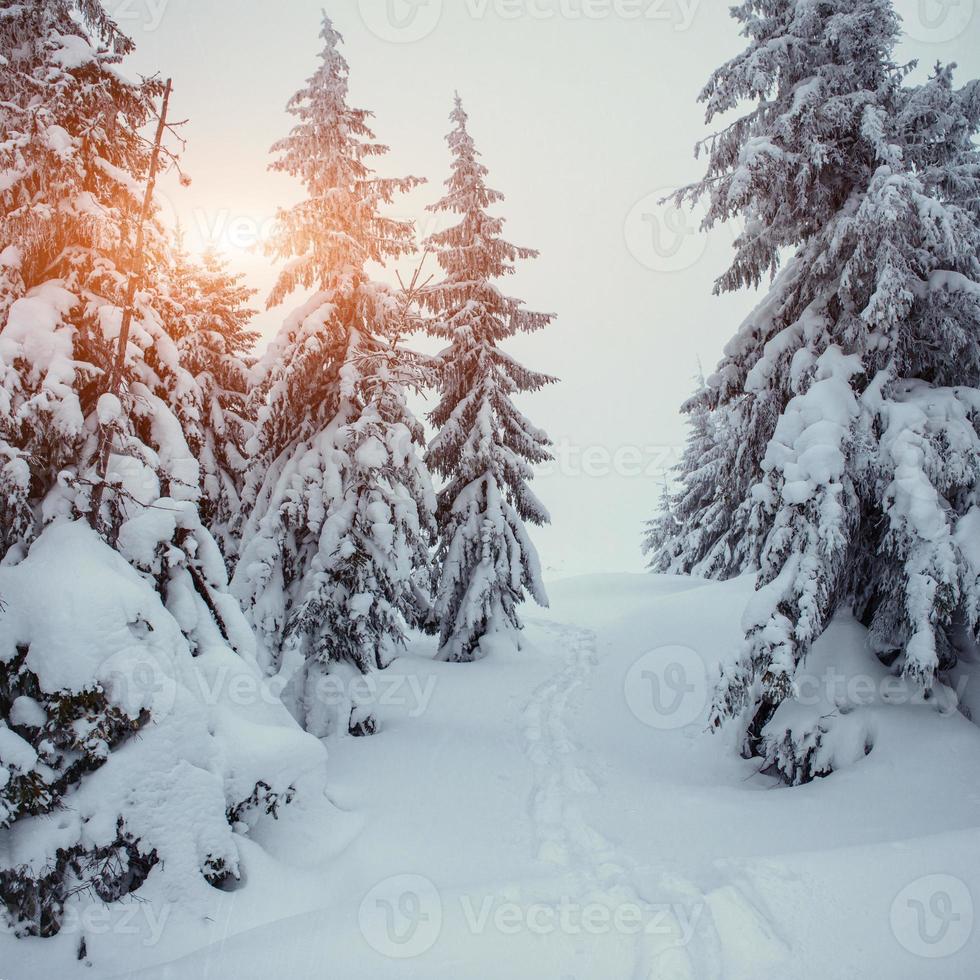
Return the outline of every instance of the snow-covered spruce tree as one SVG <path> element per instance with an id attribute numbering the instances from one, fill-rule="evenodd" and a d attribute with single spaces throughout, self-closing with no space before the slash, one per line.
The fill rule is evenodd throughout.
<path id="1" fill-rule="evenodd" d="M 737 562 L 737 556 L 712 548 L 723 534 L 718 525 L 723 525 L 730 513 L 720 495 L 721 486 L 727 479 L 726 443 L 720 428 L 722 419 L 707 406 L 710 395 L 704 377 L 700 373 L 698 390 L 682 409 L 688 415 L 689 433 L 683 456 L 674 470 L 675 488 L 666 481 L 662 494 L 660 512 L 648 525 L 643 550 L 651 556 L 650 567 L 652 572 L 667 573 L 686 572 L 710 577 Z M 689 521 L 692 515 L 698 515 L 697 523 Z"/>
<path id="2" fill-rule="evenodd" d="M 151 155 L 141 129 L 155 116 L 158 82 L 127 82 L 118 67 L 132 46 L 97 4 L 88 0 L 60 0 L 50 4 L 12 5 L 0 22 L 0 52 L 8 63 L 0 81 L 4 190 L 0 198 L 0 237 L 8 268 L 15 269 L 21 295 L 10 305 L 0 332 L 0 372 L 4 379 L 3 467 L 0 479 L 5 511 L 3 553 L 15 561 L 48 522 L 85 515 L 91 507 L 100 429 L 113 432 L 108 491 L 95 522 L 111 543 L 118 542 L 127 519 L 144 519 L 144 508 L 169 500 L 191 523 L 179 536 L 200 536 L 196 512 L 199 471 L 178 421 L 197 413 L 197 389 L 163 320 L 168 262 L 166 238 L 152 215 L 146 224 L 144 277 L 136 296 L 132 329 L 122 365 L 120 397 L 108 391 L 123 313 L 124 294 Z M 207 584 L 197 562 L 178 547 L 168 552 L 178 564 L 186 560 L 204 592 Z"/>
<path id="3" fill-rule="evenodd" d="M 385 217 L 380 209 L 420 180 L 379 178 L 366 163 L 388 149 L 373 141 L 368 112 L 348 106 L 348 65 L 338 49 L 341 37 L 325 17 L 321 34 L 325 44 L 319 69 L 288 105 L 298 122 L 289 136 L 274 147 L 274 169 L 302 179 L 309 197 L 299 205 L 280 213 L 272 253 L 288 262 L 268 300 L 272 307 L 298 288 L 318 290 L 306 304 L 290 316 L 258 366 L 261 383 L 256 389 L 257 431 L 251 442 L 243 551 L 232 583 L 256 630 L 267 668 L 286 684 L 284 696 L 297 717 L 318 736 L 335 731 L 365 734 L 375 727 L 369 711 L 340 695 L 355 677 L 387 665 L 394 650 L 404 642 L 406 625 L 419 620 L 418 580 L 428 577 L 428 547 L 434 499 L 421 457 L 424 433 L 407 406 L 403 390 L 421 383 L 419 362 L 397 342 L 407 323 L 406 305 L 399 292 L 371 279 L 365 267 L 414 251 L 413 225 Z M 325 696 L 327 674 L 333 696 Z"/>
<path id="4" fill-rule="evenodd" d="M 949 70 L 940 66 L 923 85 L 913 86 L 891 56 L 900 28 L 889 0 L 863 3 L 750 0 L 733 10 L 750 42 L 746 50 L 714 74 L 702 94 L 709 120 L 750 100 L 757 106 L 708 141 L 708 174 L 682 196 L 709 198 L 708 225 L 739 215 L 746 221 L 732 265 L 716 284 L 720 292 L 758 283 L 777 270 L 781 249 L 795 250 L 764 299 L 735 336 L 696 406 L 712 408 L 726 478 L 701 495 L 698 471 L 689 469 L 684 490 L 693 500 L 656 560 L 660 564 L 724 576 L 759 567 L 759 594 L 746 613 L 747 644 L 737 667 L 724 675 L 715 706 L 715 721 L 738 715 L 746 727 L 745 751 L 764 756 L 792 780 L 804 780 L 834 768 L 824 723 L 792 724 L 795 678 L 810 648 L 839 608 L 852 604 L 882 662 L 927 694 L 938 692 L 963 643 L 975 643 L 980 615 L 980 573 L 969 540 L 978 527 L 980 456 L 980 276 L 978 216 L 980 158 L 972 141 L 980 115 L 980 84 L 954 91 Z"/>
<path id="5" fill-rule="evenodd" d="M 289 740 L 300 768 L 258 754 L 241 739 L 247 726 L 290 727 L 289 715 L 264 706 L 236 709 L 222 698 L 223 684 L 261 683 L 248 627 L 228 590 L 223 562 L 197 511 L 199 471 L 179 422 L 199 403 L 195 384 L 163 319 L 167 260 L 163 234 L 152 218 L 148 226 L 147 259 L 122 370 L 121 397 L 107 392 L 121 322 L 133 227 L 141 206 L 151 154 L 140 130 L 154 116 L 159 84 L 126 82 L 118 64 L 131 47 L 94 0 L 53 0 L 43 3 L 0 3 L 0 220 L 4 317 L 0 325 L 0 558 L 0 921 L 22 935 L 52 936 L 61 930 L 66 910 L 118 899 L 139 888 L 148 901 L 178 894 L 190 902 L 206 902 L 210 887 L 240 874 L 236 838 L 260 817 L 260 798 L 276 807 L 323 761 L 319 746 L 297 730 L 272 734 Z M 94 531 L 87 521 L 100 425 L 113 430 L 108 489 Z"/>
<path id="6" fill-rule="evenodd" d="M 493 281 L 514 272 L 514 261 L 536 257 L 536 251 L 511 245 L 502 239 L 503 220 L 486 212 L 504 196 L 486 186 L 487 171 L 467 130 L 467 116 L 457 95 L 448 142 L 452 153 L 451 175 L 446 182 L 448 193 L 428 210 L 460 215 L 461 222 L 430 237 L 425 246 L 435 254 L 446 277 L 419 290 L 420 300 L 429 315 L 426 329 L 449 344 L 437 359 L 440 402 L 429 418 L 437 431 L 426 456 L 430 468 L 447 480 L 438 497 L 437 579 L 434 618 L 439 625 L 441 656 L 449 661 L 470 661 L 486 653 L 480 641 L 498 635 L 516 640 L 521 625 L 517 608 L 529 593 L 541 605 L 548 605 L 537 555 L 524 523 L 546 524 L 548 513 L 527 485 L 533 477 L 532 465 L 550 460 L 548 436 L 530 424 L 511 402 L 514 394 L 536 391 L 556 379 L 525 369 L 499 347 L 501 342 L 517 333 L 538 330 L 551 322 L 554 316 L 525 310 L 521 301 L 503 295 Z"/>
<path id="7" fill-rule="evenodd" d="M 168 331 L 175 340 L 182 365 L 195 380 L 193 415 L 181 418 L 188 443 L 200 467 L 200 497 L 198 506 L 202 521 L 218 542 L 229 568 L 233 567 L 238 549 L 237 535 L 233 529 L 239 520 L 245 477 L 245 446 L 253 431 L 249 406 L 251 352 L 258 335 L 247 328 L 255 312 L 247 305 L 255 292 L 242 284 L 242 276 L 230 273 L 224 260 L 213 250 L 207 250 L 199 262 L 192 259 L 184 250 L 182 238 L 178 233 L 167 272 L 168 300 L 164 315 Z"/>
<path id="8" fill-rule="evenodd" d="M 138 131 L 153 113 L 152 99 L 161 93 L 158 82 L 128 84 L 117 71 L 118 62 L 131 47 L 94 0 L 60 0 L 49 4 L 4 4 L 0 21 L 0 128 L 0 169 L 4 174 L 0 192 L 0 328 L 0 370 L 4 375 L 0 429 L 0 498 L 4 511 L 0 539 L 0 554 L 31 539 L 37 527 L 37 504 L 55 484 L 60 471 L 80 458 L 85 435 L 84 420 L 98 395 L 98 364 L 109 362 L 97 304 L 80 295 L 114 274 L 112 256 L 120 254 L 124 222 L 137 207 L 132 175 L 146 169 L 147 153 Z"/>

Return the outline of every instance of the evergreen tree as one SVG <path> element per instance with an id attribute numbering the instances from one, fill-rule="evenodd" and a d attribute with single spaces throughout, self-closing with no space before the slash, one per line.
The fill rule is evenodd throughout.
<path id="1" fill-rule="evenodd" d="M 728 542 L 724 534 L 724 524 L 731 517 L 725 500 L 718 500 L 722 485 L 727 479 L 725 450 L 727 446 L 719 427 L 721 419 L 707 407 L 710 392 L 701 373 L 697 392 L 681 409 L 688 415 L 689 433 L 683 456 L 675 469 L 677 487 L 672 489 L 665 480 L 660 514 L 649 523 L 643 550 L 651 556 L 650 570 L 659 573 L 686 573 L 714 577 L 723 569 L 738 565 L 738 557 L 726 550 Z M 689 519 L 697 514 L 696 523 Z"/>
<path id="2" fill-rule="evenodd" d="M 548 513 L 526 484 L 533 478 L 532 465 L 549 460 L 549 439 L 518 411 L 511 400 L 514 394 L 537 391 L 556 379 L 525 369 L 501 349 L 500 343 L 517 333 L 535 331 L 549 324 L 554 316 L 525 310 L 521 301 L 503 295 L 493 281 L 514 272 L 514 261 L 536 257 L 536 251 L 511 245 L 501 238 L 503 220 L 490 215 L 486 209 L 504 198 L 486 185 L 487 171 L 467 130 L 467 115 L 458 96 L 451 117 L 454 128 L 447 138 L 453 159 L 446 195 L 428 210 L 462 216 L 458 224 L 429 238 L 426 245 L 436 256 L 446 277 L 420 290 L 420 300 L 429 314 L 427 331 L 449 343 L 437 360 L 441 400 L 429 418 L 438 431 L 428 450 L 428 466 L 448 481 L 438 496 L 438 573 L 434 617 L 440 625 L 441 657 L 453 661 L 470 661 L 481 655 L 481 640 L 496 633 L 515 637 L 521 625 L 516 607 L 530 594 L 539 604 L 548 605 L 537 556 L 524 523 L 546 524 Z"/>
<path id="3" fill-rule="evenodd" d="M 145 273 L 136 297 L 134 322 L 124 358 L 120 397 L 107 391 L 117 348 L 128 271 L 133 267 L 134 228 L 140 213 L 151 153 L 141 130 L 156 114 L 155 102 L 164 88 L 158 81 L 128 82 L 118 67 L 132 46 L 94 0 L 59 0 L 49 4 L 9 4 L 0 23 L 0 50 L 6 62 L 0 81 L 0 166 L 4 173 L 0 212 L 6 314 L 0 334 L 0 372 L 4 377 L 4 421 L 0 425 L 0 488 L 5 504 L 2 550 L 24 550 L 45 523 L 57 516 L 77 516 L 89 510 L 99 426 L 114 429 L 109 490 L 98 523 L 114 541 L 123 522 L 159 496 L 196 503 L 199 477 L 177 419 L 193 416 L 196 388 L 165 321 L 169 250 L 161 227 L 152 215 L 146 226 Z"/>
<path id="4" fill-rule="evenodd" d="M 348 107 L 348 66 L 338 49 L 341 37 L 325 17 L 321 34 L 325 44 L 320 68 L 288 105 L 298 124 L 274 149 L 279 155 L 272 168 L 302 179 L 309 197 L 302 203 L 281 213 L 272 254 L 288 261 L 268 301 L 274 306 L 299 287 L 318 292 L 287 321 L 258 367 L 262 380 L 254 394 L 258 427 L 250 445 L 250 474 L 244 497 L 249 515 L 234 586 L 255 627 L 269 668 L 289 683 L 285 695 L 294 713 L 317 735 L 336 730 L 368 733 L 375 727 L 369 712 L 354 703 L 326 704 L 319 693 L 325 673 L 344 678 L 386 666 L 393 650 L 404 642 L 406 626 L 420 619 L 417 576 L 428 574 L 427 539 L 434 501 L 420 456 L 423 432 L 407 407 L 403 389 L 421 384 L 419 364 L 398 343 L 407 321 L 405 303 L 398 291 L 372 280 L 365 268 L 414 251 L 413 225 L 384 217 L 382 207 L 421 182 L 415 178 L 379 178 L 366 163 L 386 151 L 368 127 L 369 112 Z"/>
<path id="5" fill-rule="evenodd" d="M 900 30 L 890 0 L 851 5 L 835 0 L 816 5 L 792 0 L 749 0 L 733 10 L 750 42 L 746 50 L 714 74 L 702 94 L 709 120 L 748 101 L 757 105 L 708 142 L 708 176 L 680 196 L 708 196 L 708 225 L 739 214 L 745 221 L 732 266 L 717 282 L 720 291 L 758 284 L 779 266 L 780 250 L 795 250 L 764 299 L 731 341 L 701 403 L 713 409 L 725 479 L 703 495 L 694 470 L 685 479 L 694 504 L 654 561 L 669 562 L 672 549 L 685 549 L 680 565 L 686 571 L 717 555 L 709 570 L 720 577 L 759 567 L 759 594 L 746 615 L 747 641 L 739 665 L 724 676 L 715 707 L 715 721 L 738 715 L 747 727 L 746 751 L 761 754 L 795 781 L 812 777 L 813 746 L 824 736 L 814 730 L 789 737 L 778 706 L 794 698 L 794 678 L 809 649 L 841 604 L 849 603 L 868 627 L 875 652 L 909 681 L 931 692 L 956 660 L 956 633 L 977 635 L 980 604 L 977 573 L 963 549 L 966 519 L 978 507 L 980 381 L 979 157 L 972 141 L 980 116 L 980 85 L 953 90 L 949 69 L 940 67 L 925 84 L 913 87 L 891 57 Z"/>
<path id="6" fill-rule="evenodd" d="M 1 1 L 0 13 L 0 310 L 0 619 L 0 909 L 20 935 L 52 936 L 62 928 L 67 905 L 114 901 L 138 889 L 153 872 L 167 876 L 164 891 L 189 895 L 239 876 L 238 834 L 291 798 L 302 771 L 322 770 L 321 748 L 298 731 L 271 733 L 272 742 L 287 736 L 289 773 L 240 744 L 243 730 L 291 724 L 262 705 L 250 710 L 208 697 L 230 678 L 252 684 L 259 678 L 250 630 L 228 589 L 224 563 L 198 512 L 201 472 L 183 429 L 209 402 L 196 383 L 200 351 L 175 339 L 195 326 L 168 320 L 170 266 L 165 235 L 152 215 L 146 226 L 146 248 L 118 396 L 111 385 L 138 218 L 147 184 L 151 153 L 140 131 L 156 113 L 159 82 L 126 82 L 119 63 L 132 48 L 95 0 Z M 93 527 L 88 523 L 101 431 L 112 432 L 106 491 Z"/>
<path id="7" fill-rule="evenodd" d="M 139 188 L 133 178 L 145 172 L 149 156 L 139 131 L 154 113 L 153 100 L 162 92 L 159 82 L 128 83 L 118 71 L 119 61 L 133 48 L 94 0 L 57 0 L 51 3 L 4 4 L 0 21 L 0 132 L 0 268 L 0 374 L 4 375 L 0 429 L 0 490 L 4 519 L 0 528 L 0 554 L 30 541 L 37 530 L 40 503 L 58 482 L 59 473 L 82 460 L 87 425 L 100 391 L 99 370 L 111 361 L 107 302 L 117 297 L 122 277 L 115 262 L 124 249 L 127 228 L 139 206 Z"/>
<path id="8" fill-rule="evenodd" d="M 255 312 L 247 306 L 255 291 L 242 285 L 242 276 L 230 273 L 221 257 L 213 250 L 206 251 L 200 262 L 193 262 L 184 249 L 179 232 L 168 271 L 169 301 L 165 316 L 168 330 L 176 341 L 181 363 L 195 380 L 195 399 L 192 416 L 181 418 L 190 448 L 199 464 L 201 476 L 199 510 L 202 521 L 218 542 L 230 567 L 237 556 L 237 537 L 233 530 L 239 519 L 246 472 L 245 446 L 252 433 L 249 406 L 251 352 L 258 335 L 247 327 Z"/>
<path id="9" fill-rule="evenodd" d="M 8 281 L 16 284 L 0 335 L 0 372 L 4 418 L 0 430 L 4 508 L 3 551 L 8 561 L 19 560 L 44 526 L 56 520 L 91 516 L 101 432 L 111 432 L 107 487 L 93 521 L 111 544 L 121 546 L 131 520 L 146 533 L 148 507 L 158 516 L 159 554 L 152 563 L 162 593 L 169 573 L 190 575 L 203 599 L 213 608 L 224 577 L 209 574 L 207 556 L 212 543 L 198 516 L 200 472 L 179 420 L 194 417 L 200 396 L 165 320 L 169 260 L 166 234 L 152 213 L 145 225 L 143 273 L 135 299 L 131 331 L 122 362 L 120 394 L 110 390 L 136 236 L 152 153 L 140 130 L 156 115 L 155 101 L 164 89 L 158 81 L 132 83 L 118 70 L 132 46 L 98 4 L 87 0 L 59 0 L 50 4 L 12 4 L 0 20 L 0 51 L 7 65 L 0 81 L 4 190 L 0 198 L 0 235 Z"/>

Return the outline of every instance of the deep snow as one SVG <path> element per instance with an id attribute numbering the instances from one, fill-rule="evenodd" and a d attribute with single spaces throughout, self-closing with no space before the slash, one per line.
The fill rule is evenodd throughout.
<path id="1" fill-rule="evenodd" d="M 383 732 L 368 739 L 328 739 L 327 791 L 337 811 L 288 809 L 274 835 L 240 841 L 245 880 L 235 892 L 214 892 L 207 909 L 133 902 L 124 928 L 118 908 L 74 925 L 90 933 L 109 930 L 90 966 L 76 965 L 68 942 L 0 938 L 0 975 L 5 979 L 126 976 L 149 980 L 304 978 L 458 980 L 837 980 L 885 976 L 895 980 L 973 980 L 980 961 L 980 938 L 973 922 L 973 899 L 980 897 L 980 730 L 957 712 L 872 695 L 866 708 L 826 711 L 848 729 L 840 745 L 872 743 L 839 772 L 799 788 L 786 788 L 737 755 L 728 732 L 712 735 L 703 730 L 716 664 L 732 659 L 752 578 L 721 584 L 678 578 L 621 575 L 580 578 L 553 585 L 551 611 L 531 614 L 524 651 L 496 650 L 483 662 L 464 666 L 433 662 L 431 643 L 421 642 L 387 671 L 376 691 Z M 865 632 L 845 614 L 822 637 L 813 653 L 814 670 L 861 654 Z"/>

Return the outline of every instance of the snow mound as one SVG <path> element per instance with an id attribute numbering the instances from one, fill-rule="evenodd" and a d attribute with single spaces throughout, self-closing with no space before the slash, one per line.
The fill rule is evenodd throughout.
<path id="1" fill-rule="evenodd" d="M 333 809 L 324 796 L 326 753 L 321 743 L 301 730 L 267 686 L 255 662 L 235 653 L 216 630 L 197 630 L 194 655 L 180 624 L 150 584 L 82 522 L 49 526 L 19 565 L 0 568 L 0 706 L 9 722 L 0 722 L 0 819 L 11 824 L 0 840 L 0 897 L 10 897 L 9 872 L 37 881 L 55 869 L 68 880 L 58 937 L 44 941 L 47 956 L 73 956 L 80 948 L 98 965 L 102 956 L 119 957 L 127 939 L 76 927 L 104 904 L 88 877 L 87 857 L 126 842 L 128 860 L 142 866 L 135 895 L 161 917 L 180 916 L 199 921 L 215 904 L 221 888 L 248 886 L 248 856 L 260 840 L 266 852 L 290 854 L 289 835 L 303 834 L 290 809 L 315 817 L 320 834 L 330 835 Z M 16 790 L 28 777 L 61 804 L 17 811 Z M 88 706 L 71 722 L 72 744 L 66 744 L 58 715 L 77 705 Z M 79 866 L 64 868 L 65 853 L 80 853 Z M 37 940 L 20 940 L 13 956 L 25 955 L 20 948 Z M 8 711 L 4 699 L 19 692 Z M 0 935 L 0 949 L 13 940 Z M 14 924 L 21 933 L 29 923 Z"/>

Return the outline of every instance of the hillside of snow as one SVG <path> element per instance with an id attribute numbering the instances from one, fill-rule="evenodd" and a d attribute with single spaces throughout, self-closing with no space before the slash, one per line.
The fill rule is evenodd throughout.
<path id="1" fill-rule="evenodd" d="M 720 662 L 733 658 L 752 577 L 721 584 L 681 578 L 619 575 L 572 579 L 552 586 L 552 610 L 530 620 L 524 651 L 498 650 L 480 663 L 461 665 L 433 662 L 431 645 L 421 641 L 382 676 L 373 692 L 383 731 L 372 739 L 328 738 L 327 791 L 333 807 L 287 807 L 266 834 L 238 840 L 244 875 L 236 889 L 170 905 L 149 880 L 134 901 L 80 910 L 56 940 L 0 938 L 0 974 L 13 980 L 35 976 L 202 980 L 215 977 L 459 980 L 661 978 L 665 980 L 834 980 L 884 975 L 896 980 L 973 980 L 980 960 L 980 938 L 973 929 L 973 896 L 980 896 L 980 730 L 948 703 L 901 703 L 902 691 L 886 678 L 844 674 L 849 658 L 864 657 L 865 631 L 846 615 L 838 618 L 812 653 L 813 709 L 824 713 L 840 772 L 791 789 L 739 757 L 730 735 L 705 732 L 709 693 Z M 87 961 L 76 960 L 79 934 L 86 938 Z"/>

